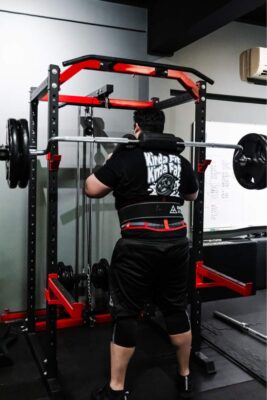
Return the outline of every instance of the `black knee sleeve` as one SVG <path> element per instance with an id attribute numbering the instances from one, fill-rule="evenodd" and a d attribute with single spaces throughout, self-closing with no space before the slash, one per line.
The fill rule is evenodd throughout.
<path id="1" fill-rule="evenodd" d="M 173 335 L 183 333 L 189 331 L 191 328 L 189 319 L 188 315 L 186 311 L 179 311 L 169 315 L 164 315 L 167 331 L 169 335 Z"/>
<path id="2" fill-rule="evenodd" d="M 138 323 L 136 318 L 132 317 L 123 317 L 119 318 L 116 318 L 116 319 L 113 324 L 112 341 L 113 343 L 123 347 L 135 347 L 136 345 L 137 331 L 137 325 Z"/>

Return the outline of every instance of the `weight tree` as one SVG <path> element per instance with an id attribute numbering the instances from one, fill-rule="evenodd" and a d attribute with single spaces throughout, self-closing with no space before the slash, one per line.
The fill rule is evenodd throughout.
<path id="1" fill-rule="evenodd" d="M 190 283 L 191 303 L 191 316 L 193 335 L 193 351 L 196 356 L 205 366 L 208 372 L 213 373 L 215 368 L 212 362 L 200 352 L 201 336 L 200 328 L 201 324 L 201 303 L 199 293 L 200 282 L 196 278 L 196 272 L 230 288 L 244 295 L 251 295 L 251 286 L 239 284 L 203 267 L 203 222 L 204 200 L 204 173 L 208 163 L 206 159 L 205 148 L 209 144 L 205 143 L 207 83 L 213 84 L 212 80 L 195 69 L 184 67 L 118 58 L 90 55 L 67 61 L 62 64 L 67 67 L 62 73 L 57 65 L 49 65 L 48 76 L 39 87 L 31 89 L 30 104 L 30 145 L 29 154 L 36 155 L 46 155 L 48 163 L 47 234 L 47 287 L 54 281 L 57 271 L 57 240 L 58 192 L 58 169 L 61 157 L 58 153 L 58 141 L 71 141 L 75 142 L 84 141 L 77 138 L 68 139 L 58 137 L 58 117 L 59 109 L 62 104 L 67 105 L 134 110 L 140 108 L 153 108 L 164 109 L 195 100 L 195 137 L 197 142 L 191 146 L 196 147 L 195 156 L 195 169 L 198 175 L 199 183 L 199 196 L 194 205 L 193 236 L 193 249 L 191 259 L 191 267 L 192 275 Z M 57 356 L 56 325 L 57 321 L 56 302 L 51 298 L 46 290 L 47 307 L 46 312 L 46 347 L 43 355 L 36 338 L 35 302 L 36 242 L 36 203 L 37 169 L 36 157 L 31 157 L 29 183 L 28 246 L 27 313 L 25 322 L 29 340 L 33 351 L 51 394 L 56 398 L 62 392 L 57 381 Z M 153 99 L 146 101 L 113 99 L 109 97 L 112 92 L 100 89 L 89 96 L 76 96 L 59 94 L 59 88 L 68 80 L 83 69 L 97 71 L 139 75 L 158 78 L 177 80 L 186 90 L 166 100 Z M 37 151 L 38 113 L 38 107 L 39 101 L 46 101 L 48 105 L 48 147 L 42 151 Z M 242 151 L 239 158 L 243 158 L 244 163 L 254 162 L 251 157 L 243 157 Z M 234 146 L 222 145 L 221 147 L 235 148 L 238 153 L 243 147 L 239 145 Z M 190 73 L 201 80 L 194 82 L 186 73 Z M 102 138 L 87 138 L 87 141 L 101 142 Z M 116 142 L 126 143 L 126 139 L 121 139 Z"/>

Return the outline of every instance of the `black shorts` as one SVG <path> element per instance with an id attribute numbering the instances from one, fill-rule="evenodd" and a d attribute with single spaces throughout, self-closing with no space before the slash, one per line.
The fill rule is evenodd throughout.
<path id="1" fill-rule="evenodd" d="M 171 239 L 155 239 L 121 238 L 117 242 L 113 252 L 110 270 L 110 299 L 111 313 L 115 316 L 138 316 L 146 304 L 156 304 L 165 315 L 185 310 L 187 305 L 187 283 L 189 259 L 189 246 L 187 238 Z"/>

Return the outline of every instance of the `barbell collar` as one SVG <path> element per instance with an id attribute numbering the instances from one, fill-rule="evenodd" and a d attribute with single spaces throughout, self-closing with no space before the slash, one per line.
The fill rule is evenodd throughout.
<path id="1" fill-rule="evenodd" d="M 9 160 L 9 152 L 7 147 L 5 146 L 0 146 L 0 161 L 5 161 Z"/>
<path id="2" fill-rule="evenodd" d="M 32 157 L 44 155 L 49 153 L 54 142 L 71 142 L 82 143 L 80 142 L 87 143 L 99 143 L 128 144 L 137 144 L 141 141 L 132 139 L 113 137 L 87 137 L 67 136 L 65 137 L 57 136 L 49 139 L 48 144 L 46 149 L 42 150 L 30 150 L 30 154 Z M 198 142 L 181 142 L 177 141 L 177 145 L 179 148 L 179 144 L 186 147 L 212 148 L 216 148 L 235 149 L 243 151 L 243 146 L 239 145 L 229 144 L 216 143 Z"/>

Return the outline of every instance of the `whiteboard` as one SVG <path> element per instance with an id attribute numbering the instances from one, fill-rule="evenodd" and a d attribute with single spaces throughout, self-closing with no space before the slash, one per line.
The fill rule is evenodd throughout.
<path id="1" fill-rule="evenodd" d="M 267 198 L 267 189 L 259 190 L 249 190 L 242 187 L 235 178 L 232 165 L 234 150 L 228 149 L 220 149 L 206 148 L 206 159 L 212 160 L 205 173 L 204 221 L 204 231 L 223 230 L 227 230 L 267 225 L 267 214 L 266 210 Z M 206 142 L 237 144 L 242 137 L 249 133 L 267 134 L 267 126 L 261 125 L 232 123 L 216 122 L 207 121 L 206 126 Z"/>

